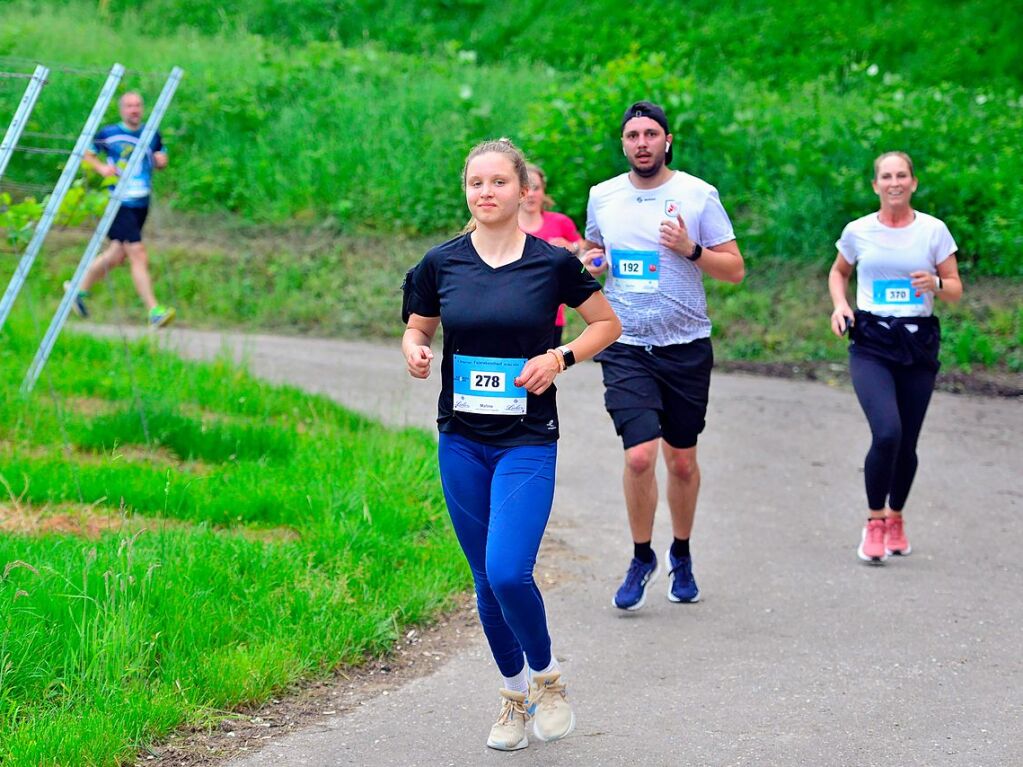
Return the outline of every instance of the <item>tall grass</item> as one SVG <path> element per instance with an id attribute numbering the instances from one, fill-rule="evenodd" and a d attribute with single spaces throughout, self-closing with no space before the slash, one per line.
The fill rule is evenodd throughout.
<path id="1" fill-rule="evenodd" d="M 674 51 L 703 77 L 729 69 L 747 79 L 781 82 L 811 80 L 862 61 L 875 62 L 887 71 L 898 70 L 916 82 L 969 84 L 1003 78 L 1023 82 L 1023 63 L 1015 52 L 1023 27 L 1023 17 L 994 0 L 909 0 L 896 4 L 875 0 L 852 4 L 838 0 L 780 3 L 763 0 L 697 0 L 647 13 L 637 13 L 633 6 L 613 0 L 547 0 L 543 3 L 490 4 L 473 0 L 349 0 L 327 3 L 316 0 L 292 0 L 286 3 L 252 3 L 245 0 L 200 0 L 186 4 L 171 0 L 149 0 L 143 5 L 114 1 L 107 6 L 114 17 L 137 20 L 149 35 L 162 35 L 167 28 L 182 27 L 213 35 L 243 30 L 287 43 L 338 40 L 349 46 L 371 39 L 391 50 L 430 55 L 446 47 L 473 51 L 485 63 L 537 60 L 563 70 L 578 70 L 619 57 L 624 46 L 633 43 L 646 51 Z"/>
<path id="2" fill-rule="evenodd" d="M 368 46 L 349 50 L 329 41 L 290 49 L 250 34 L 224 34 L 211 39 L 185 29 L 155 38 L 134 34 L 131 19 L 112 26 L 81 8 L 13 6 L 5 10 L 0 35 L 0 54 L 106 68 L 116 59 L 137 70 L 125 79 L 125 87 L 139 88 L 151 105 L 171 65 L 181 65 L 187 71 L 164 123 L 171 166 L 157 178 L 156 195 L 181 208 L 211 214 L 232 211 L 259 222 L 294 221 L 337 228 L 353 226 L 398 231 L 436 231 L 463 217 L 457 193 L 459 172 L 467 149 L 479 139 L 516 131 L 532 93 L 554 81 L 555 74 L 542 66 L 478 66 L 454 52 L 425 60 Z M 102 74 L 84 78 L 55 71 L 33 116 L 31 131 L 77 133 L 100 88 Z M 56 178 L 59 157 L 20 156 L 8 175 L 14 180 Z M 19 89 L 0 86 L 0 108 L 15 105 Z M 113 106 L 108 119 L 118 119 Z"/>
<path id="3" fill-rule="evenodd" d="M 212 712 L 259 700 L 302 676 L 318 675 L 388 647 L 404 623 L 425 621 L 467 584 L 467 573 L 447 524 L 436 474 L 434 439 L 420 431 L 388 431 L 321 398 L 259 383 L 227 360 L 202 365 L 186 364 L 149 341 L 127 345 L 65 335 L 32 398 L 24 400 L 16 388 L 38 336 L 21 310 L 0 336 L 0 476 L 8 489 L 7 515 L 24 518 L 30 532 L 0 537 L 0 629 L 0 761 L 5 765 L 112 765 L 129 759 L 141 745 Z M 66 510 L 107 519 L 109 530 L 93 539 L 45 530 L 47 520 Z"/>
<path id="4" fill-rule="evenodd" d="M 183 322 L 198 327 L 247 329 L 253 327 L 280 332 L 376 339 L 397 338 L 403 330 L 398 311 L 400 283 L 405 270 L 436 242 L 435 238 L 265 236 L 261 238 L 231 238 L 212 234 L 204 243 L 178 242 L 171 236 L 149 246 L 160 295 L 175 305 Z M 706 284 L 718 359 L 787 362 L 845 359 L 846 342 L 832 336 L 826 323 L 832 309 L 826 286 L 830 256 L 809 263 L 780 256 L 757 258 L 742 285 L 734 286 L 707 279 Z M 963 303 L 950 306 L 940 302 L 935 311 L 943 320 L 943 361 L 947 370 L 981 370 L 1023 372 L 1023 308 L 1016 280 L 974 274 L 967 276 Z M 65 239 L 65 246 L 52 254 L 35 272 L 24 307 L 34 306 L 41 317 L 56 308 L 62 280 L 69 274 L 81 249 Z M 94 290 L 90 303 L 96 319 L 141 322 L 143 317 L 126 269 L 119 269 Z M 582 330 L 573 318 L 570 333 Z"/>
<path id="5" fill-rule="evenodd" d="M 584 75 L 569 87 L 550 91 L 547 103 L 532 105 L 524 136 L 558 188 L 553 191 L 577 220 L 584 217 L 588 189 L 594 180 L 625 171 L 617 122 L 607 104 L 628 104 L 644 95 L 665 105 L 675 139 L 675 165 L 714 183 L 734 220 L 739 241 L 755 267 L 758 258 L 829 262 L 834 256 L 834 244 L 846 223 L 878 207 L 871 185 L 872 161 L 881 151 L 900 148 L 913 154 L 920 183 L 913 205 L 946 221 L 958 242 L 960 266 L 966 272 L 1023 277 L 1023 191 L 1012 179 L 1023 173 L 1023 155 L 1015 138 L 1023 133 L 1023 95 L 1018 89 L 968 88 L 944 84 L 927 88 L 871 66 L 854 66 L 843 72 L 781 89 L 723 74 L 707 83 L 663 54 L 644 55 L 634 51 Z"/>
<path id="6" fill-rule="evenodd" d="M 462 3 L 443 13 L 439 4 L 391 8 L 385 22 L 369 19 L 369 4 L 354 1 L 341 6 L 301 2 L 252 6 L 194 3 L 176 10 L 170 3 L 149 3 L 140 10 L 114 4 L 106 21 L 79 3 L 9 7 L 0 34 L 0 53 L 107 66 L 115 56 L 148 73 L 180 63 L 188 72 L 167 120 L 172 167 L 158 178 L 157 196 L 184 211 L 234 212 L 252 221 L 409 234 L 452 231 L 465 217 L 457 181 L 462 160 L 469 146 L 486 136 L 511 135 L 548 169 L 553 192 L 565 211 L 581 220 L 589 186 L 623 169 L 617 143 L 617 117 L 625 104 L 645 96 L 665 103 L 676 137 L 677 164 L 719 185 L 750 256 L 815 260 L 827 253 L 844 223 L 875 204 L 869 189 L 870 159 L 884 149 L 905 148 L 918 158 L 922 179 L 919 206 L 949 221 L 968 271 L 1018 277 L 1023 273 L 1023 195 L 1016 180 L 1023 168 L 1017 137 L 1023 130 L 1020 59 L 1013 54 L 1020 18 L 996 14 L 989 0 L 934 11 L 932 4 L 907 3 L 894 15 L 883 2 L 859 7 L 855 20 L 843 3 L 769 5 L 695 3 L 685 9 L 697 21 L 678 33 L 626 19 L 630 9 L 609 5 L 595 18 L 592 7 L 555 3 L 526 24 L 521 9 Z M 81 119 L 99 84 L 57 73 L 39 108 L 35 129 Z M 541 59 L 557 66 L 531 64 L 523 54 L 544 25 L 557 31 L 565 46 L 599 52 L 593 62 L 559 56 L 552 45 Z M 13 171 L 13 177 L 55 175 L 55 161 L 47 155 Z M 154 95 L 162 78 L 135 74 L 127 84 Z M 556 10 L 569 20 L 590 13 L 598 28 L 558 25 Z M 403 52 L 403 35 L 412 35 L 430 50 L 414 55 Z M 0 89 L 0 103 L 11 103 L 15 93 Z M 978 57 L 971 42 L 982 40 L 985 57 Z M 466 47 L 475 40 L 486 57 Z M 456 36 L 468 20 L 473 31 Z M 793 44 L 806 36 L 814 46 Z"/>

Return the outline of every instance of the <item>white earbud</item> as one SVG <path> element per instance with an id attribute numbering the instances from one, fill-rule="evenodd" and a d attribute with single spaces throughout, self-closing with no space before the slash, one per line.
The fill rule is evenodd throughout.
<path id="1" fill-rule="evenodd" d="M 667 144 L 666 142 L 666 152 L 671 150 L 671 145 L 669 141 Z"/>

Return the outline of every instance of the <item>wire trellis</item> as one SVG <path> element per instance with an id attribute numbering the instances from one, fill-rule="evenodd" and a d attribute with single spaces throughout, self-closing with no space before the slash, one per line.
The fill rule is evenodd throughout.
<path id="1" fill-rule="evenodd" d="M 73 142 L 77 139 L 77 135 L 67 134 L 58 134 L 41 132 L 29 131 L 22 131 L 22 136 L 25 137 L 47 140 L 67 140 Z"/>
<path id="2" fill-rule="evenodd" d="M 39 183 L 14 181 L 6 177 L 0 181 L 0 191 L 9 190 L 18 195 L 25 196 L 32 194 L 39 193 L 48 194 L 52 189 L 52 185 Z"/>
<path id="3" fill-rule="evenodd" d="M 130 388 L 125 397 L 141 422 L 144 443 L 151 449 L 156 446 L 150 431 L 150 415 L 147 411 L 151 404 L 139 380 L 141 365 L 131 335 L 121 322 L 119 328 L 121 359 L 120 365 Z M 73 493 L 82 504 L 90 501 L 83 492 L 78 463 L 73 456 L 79 449 L 68 436 L 67 421 L 76 406 L 73 393 L 61 390 L 58 379 L 48 374 L 43 386 L 56 414 L 59 425 L 61 447 L 72 469 Z M 41 156 L 65 157 L 74 154 L 70 147 L 78 137 L 60 131 L 61 126 L 35 126 L 35 130 L 23 132 L 22 136 L 29 141 L 26 145 L 16 146 L 14 150 L 26 159 Z M 7 177 L 0 182 L 0 192 L 8 192 L 14 199 L 31 197 L 41 201 L 53 193 L 51 185 L 31 180 Z M 84 225 L 69 226 L 66 222 L 77 218 L 87 198 L 82 195 L 66 210 L 61 210 L 54 222 L 54 228 L 60 231 L 81 232 L 84 236 L 95 232 L 99 215 Z M 26 292 L 28 314 L 37 335 L 43 335 L 40 320 L 50 310 L 40 303 L 37 287 Z M 132 309 L 120 286 L 110 286 L 115 315 L 122 318 L 132 315 Z M 54 72 L 79 76 L 106 76 L 109 70 L 56 64 L 52 68 Z M 107 277 L 118 260 L 104 257 L 119 244 L 109 242 L 101 257 L 103 276 Z M 153 73 L 138 70 L 129 70 L 135 75 L 167 77 L 167 72 Z M 33 177 L 39 165 L 31 166 L 23 163 L 20 167 Z M 176 298 L 173 281 L 167 279 L 170 300 Z M 41 178 L 52 173 L 53 165 L 46 163 L 47 171 L 37 174 Z M 6 238 L 0 236 L 0 255 L 6 251 Z M 15 57 L 0 57 L 0 63 L 19 59 Z M 21 248 L 13 247 L 10 252 L 19 252 Z M 65 165 L 62 161 L 55 166 L 59 169 Z M 43 304 L 50 303 L 43 293 Z M 36 63 L 24 58 L 24 63 Z"/>
<path id="4" fill-rule="evenodd" d="M 109 71 L 109 67 L 95 67 L 72 64 L 61 62 L 45 62 L 47 67 L 53 72 L 84 77 L 105 77 Z M 0 55 L 0 66 L 8 66 L 12 69 L 30 66 L 34 66 L 40 62 L 35 58 L 7 55 Z M 167 71 L 154 71 L 126 68 L 124 74 L 137 77 L 158 78 L 166 78 Z M 23 77 L 23 73 L 13 72 L 0 72 L 0 76 Z"/>
<path id="5" fill-rule="evenodd" d="M 19 145 L 14 148 L 14 151 L 26 154 L 55 155 L 59 155 L 66 156 L 71 154 L 71 150 L 45 147 L 29 146 Z"/>

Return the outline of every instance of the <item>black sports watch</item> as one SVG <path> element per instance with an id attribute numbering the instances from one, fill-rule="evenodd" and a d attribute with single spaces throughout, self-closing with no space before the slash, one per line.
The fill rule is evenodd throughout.
<path id="1" fill-rule="evenodd" d="M 566 369 L 575 364 L 575 359 L 574 352 L 567 346 L 560 346 L 557 350 L 563 355 L 564 364 Z"/>
<path id="2" fill-rule="evenodd" d="M 694 262 L 698 260 L 702 255 L 702 246 L 698 243 L 694 243 L 694 249 L 692 254 L 686 257 L 689 260 Z"/>

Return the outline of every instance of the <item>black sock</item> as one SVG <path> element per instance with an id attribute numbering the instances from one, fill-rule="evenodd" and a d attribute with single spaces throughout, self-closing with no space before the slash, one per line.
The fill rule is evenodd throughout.
<path id="1" fill-rule="evenodd" d="M 634 557 L 647 565 L 655 560 L 655 556 L 651 546 L 651 540 L 644 543 L 634 543 Z"/>
<path id="2" fill-rule="evenodd" d="M 677 559 L 686 556 L 690 556 L 689 539 L 684 539 L 674 538 L 671 547 L 671 555 Z"/>

